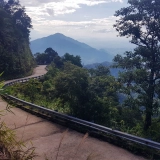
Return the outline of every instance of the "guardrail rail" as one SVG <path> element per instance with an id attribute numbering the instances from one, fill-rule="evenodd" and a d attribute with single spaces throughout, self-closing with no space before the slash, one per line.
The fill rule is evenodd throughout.
<path id="1" fill-rule="evenodd" d="M 40 79 L 45 75 L 41 75 L 39 76 L 31 77 L 27 78 L 23 78 L 15 80 L 9 82 L 4 84 L 3 88 L 5 88 L 5 87 L 13 85 L 17 83 L 24 83 L 30 80 L 31 79 Z"/>
<path id="2" fill-rule="evenodd" d="M 17 98 L 13 96 L 5 94 L 6 95 L 2 95 L 6 98 L 16 102 L 16 104 L 18 104 L 20 103 L 21 108 L 37 113 L 44 115 L 52 119 L 53 121 L 58 119 L 59 121 L 63 121 L 63 123 L 68 124 L 75 124 L 75 125 L 84 127 L 88 128 L 88 131 L 95 131 L 97 135 L 98 134 L 107 134 L 123 139 L 127 140 L 134 143 L 143 145 L 143 146 L 152 148 L 157 150 L 160 151 L 160 143 L 147 139 L 136 136 L 126 133 L 116 130 L 100 125 L 90 122 L 74 117 L 51 110 L 35 104 L 33 104 Z M 4 87 L 6 87 L 12 85 L 16 83 L 22 83 L 27 82 L 27 81 L 32 78 L 27 78 L 19 80 L 18 80 L 7 83 Z M 35 77 L 31 77 L 34 78 L 39 79 L 43 77 L 44 76 L 39 76 Z"/>

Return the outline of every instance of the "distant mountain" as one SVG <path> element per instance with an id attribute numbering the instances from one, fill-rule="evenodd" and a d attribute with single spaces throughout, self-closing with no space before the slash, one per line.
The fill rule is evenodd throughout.
<path id="1" fill-rule="evenodd" d="M 103 65 L 104 66 L 109 67 L 114 63 L 110 62 L 105 61 L 105 62 L 100 63 L 96 63 L 85 65 L 84 64 L 84 68 L 91 69 L 91 68 L 95 68 L 99 65 Z M 120 68 L 110 68 L 110 72 L 112 76 L 117 77 L 118 77 L 118 73 L 123 70 Z"/>
<path id="2" fill-rule="evenodd" d="M 106 61 L 101 63 L 96 63 L 84 65 L 84 67 L 88 69 L 95 68 L 99 65 L 103 65 L 104 66 L 109 67 L 114 63 Z"/>
<path id="3" fill-rule="evenodd" d="M 74 55 L 78 55 L 81 57 L 83 65 L 84 64 L 89 64 L 98 62 L 99 63 L 105 61 L 112 61 L 113 57 L 112 55 L 103 50 L 98 50 L 89 46 L 89 45 L 80 42 L 64 35 L 59 33 L 56 33 L 56 34 L 45 37 L 31 41 L 30 44 L 31 50 L 33 54 L 40 52 L 40 53 L 44 52 L 46 48 L 50 47 L 57 52 L 58 52 L 59 55 L 62 56 L 66 53 L 68 53 Z"/>
<path id="4" fill-rule="evenodd" d="M 109 53 L 114 56 L 118 54 L 122 54 L 121 55 L 125 53 L 127 51 L 134 51 L 135 46 L 133 49 L 133 47 L 131 48 L 132 47 L 128 48 L 127 47 L 125 48 L 104 48 L 99 50 L 103 51 L 107 51 L 105 52 Z"/>

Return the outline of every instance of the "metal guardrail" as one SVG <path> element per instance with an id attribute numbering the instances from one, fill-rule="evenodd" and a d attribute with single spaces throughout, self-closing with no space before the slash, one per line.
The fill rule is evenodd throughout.
<path id="1" fill-rule="evenodd" d="M 56 117 L 56 119 L 60 119 L 68 123 L 72 123 L 85 127 L 87 127 L 91 132 L 92 130 L 100 132 L 102 134 L 108 134 L 113 135 L 120 138 L 128 140 L 132 142 L 138 143 L 151 148 L 160 150 L 160 143 L 143 138 L 138 137 L 133 135 L 122 132 L 103 126 L 90 122 L 77 118 L 67 115 L 57 112 L 53 110 L 48 109 L 41 106 L 36 105 L 22 100 L 17 98 L 10 95 L 4 95 L 6 96 L 10 99 L 16 101 L 16 103 L 21 103 L 23 108 L 28 108 L 24 106 L 30 106 L 30 109 L 28 109 L 33 111 L 36 110 L 36 112 L 41 113 L 42 113 L 48 116 L 52 119 L 54 120 Z"/>
<path id="2" fill-rule="evenodd" d="M 128 140 L 135 143 L 143 145 L 150 148 L 160 150 L 160 143 L 150 140 L 136 136 L 129 134 L 116 130 L 103 126 L 90 122 L 74 117 L 57 112 L 53 110 L 48 109 L 41 106 L 36 105 L 17 98 L 10 95 L 5 94 L 4 96 L 5 96 L 10 99 L 16 101 L 16 103 L 20 103 L 24 106 L 20 106 L 31 111 L 40 113 L 44 115 L 44 114 L 54 120 L 55 119 L 59 119 L 64 121 L 67 123 L 72 123 L 76 124 L 80 126 L 86 127 L 91 131 L 95 131 L 99 132 L 96 134 L 109 134 L 114 136 L 117 137 Z M 40 76 L 28 78 L 16 80 L 8 83 L 3 87 L 6 87 L 12 85 L 16 83 L 23 83 L 28 81 L 32 78 L 41 79 L 43 76 L 44 75 Z M 30 108 L 29 110 L 26 106 L 29 106 Z"/>
<path id="3" fill-rule="evenodd" d="M 17 83 L 24 83 L 30 80 L 31 79 L 40 79 L 45 75 L 41 75 L 39 76 L 31 77 L 27 78 L 23 78 L 11 81 L 5 84 L 4 84 L 3 88 L 5 88 L 5 87 L 13 85 Z"/>

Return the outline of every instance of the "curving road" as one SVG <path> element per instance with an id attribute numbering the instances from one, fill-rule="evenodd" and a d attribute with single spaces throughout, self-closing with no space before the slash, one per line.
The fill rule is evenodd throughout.
<path id="1" fill-rule="evenodd" d="M 45 69 L 46 67 L 46 65 L 41 65 L 37 66 L 35 69 L 34 67 L 33 74 L 30 76 L 25 77 L 25 78 L 29 78 L 43 75 L 47 73 L 47 70 Z M 14 80 L 7 80 L 9 81 L 5 81 L 5 84 L 10 82 Z M 16 80 L 22 79 L 24 78 L 19 78 L 17 79 L 13 79 Z"/>
<path id="2" fill-rule="evenodd" d="M 79 133 L 70 129 L 65 133 L 66 128 L 62 126 L 52 123 L 46 120 L 26 112 L 18 108 L 12 108 L 13 113 L 8 112 L 3 116 L 1 120 L 3 120 L 10 128 L 14 129 L 17 135 L 17 139 L 21 139 L 29 144 L 30 140 L 32 142 L 34 147 L 36 147 L 36 152 L 39 156 L 34 159 L 37 160 L 44 160 L 46 156 L 50 160 L 55 160 L 58 151 L 58 160 L 86 160 L 89 155 L 91 156 L 91 160 L 145 160 L 144 158 L 135 155 L 123 149 L 100 140 L 90 137 L 84 137 L 84 134 Z M 32 77 L 44 74 L 46 73 L 45 66 L 37 66 L 34 71 Z M 5 109 L 7 105 L 7 103 L 0 99 L 0 110 Z M 62 136 L 64 136 L 63 141 Z"/>

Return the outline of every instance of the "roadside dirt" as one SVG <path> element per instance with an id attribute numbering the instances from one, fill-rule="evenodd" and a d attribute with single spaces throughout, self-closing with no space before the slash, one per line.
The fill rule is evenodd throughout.
<path id="1" fill-rule="evenodd" d="M 29 144 L 31 141 L 33 145 L 36 149 L 36 152 L 38 156 L 35 160 L 43 160 L 47 157 L 48 160 L 56 160 L 56 157 L 58 157 L 57 160 L 87 160 L 87 157 L 90 156 L 92 160 L 144 160 L 144 158 L 135 155 L 123 149 L 100 140 L 93 138 L 89 136 L 86 138 L 84 134 L 79 133 L 70 129 L 66 132 L 65 132 L 67 128 L 50 122 L 46 120 L 26 112 L 18 108 L 11 108 L 14 113 L 6 112 L 5 116 L 0 119 L 5 122 L 9 128 L 14 129 L 17 135 L 17 139 L 21 139 Z M 34 76 L 41 75 L 46 73 L 45 66 L 38 66 L 34 71 Z M 0 100 L 0 110 L 6 109 L 7 103 L 1 99 Z"/>

